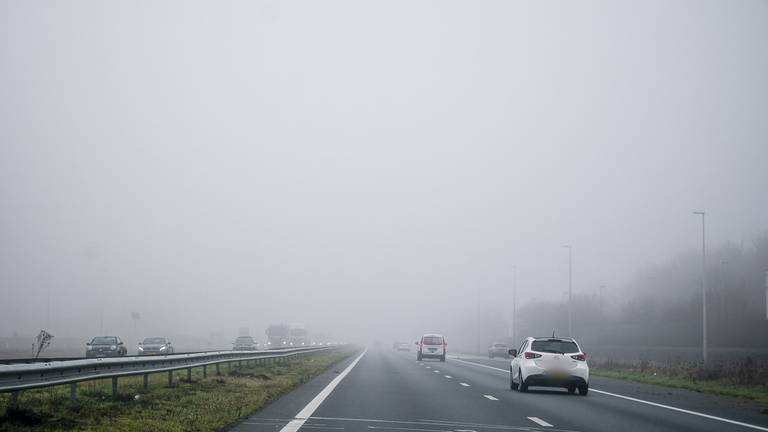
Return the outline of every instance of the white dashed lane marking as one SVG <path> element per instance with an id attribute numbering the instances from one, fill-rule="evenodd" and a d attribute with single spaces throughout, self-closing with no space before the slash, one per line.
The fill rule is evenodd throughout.
<path id="1" fill-rule="evenodd" d="M 486 398 L 493 401 L 497 401 L 498 399 L 493 396 L 489 395 L 482 395 Z"/>
<path id="2" fill-rule="evenodd" d="M 470 385 L 466 383 L 462 382 L 461 381 L 460 385 L 465 387 L 469 387 Z"/>
<path id="3" fill-rule="evenodd" d="M 530 420 L 536 423 L 541 426 L 546 427 L 553 427 L 553 425 L 537 417 L 526 417 Z"/>
<path id="4" fill-rule="evenodd" d="M 445 375 L 445 378 L 450 379 L 453 377 L 449 375 Z"/>

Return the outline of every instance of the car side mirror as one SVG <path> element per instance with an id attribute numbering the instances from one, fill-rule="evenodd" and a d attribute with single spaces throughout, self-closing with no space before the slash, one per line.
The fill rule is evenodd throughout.
<path id="1" fill-rule="evenodd" d="M 517 355 L 517 350 L 515 349 L 509 349 L 508 352 L 509 355 L 513 357 L 516 357 Z"/>
<path id="2" fill-rule="evenodd" d="M 144 344 L 141 342 L 139 342 L 138 345 L 141 346 Z"/>
<path id="3" fill-rule="evenodd" d="M 119 345 L 124 345 L 124 344 L 122 341 L 117 344 Z"/>
<path id="4" fill-rule="evenodd" d="M 420 343 L 417 341 L 413 343 L 416 345 L 417 345 Z"/>
<path id="5" fill-rule="evenodd" d="M 86 342 L 86 346 L 91 346 L 91 342 Z"/>

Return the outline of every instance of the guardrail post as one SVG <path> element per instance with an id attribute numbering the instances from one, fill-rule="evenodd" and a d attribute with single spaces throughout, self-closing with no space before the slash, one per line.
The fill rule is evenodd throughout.
<path id="1" fill-rule="evenodd" d="M 14 410 L 17 408 L 18 396 L 19 391 L 14 391 L 11 393 L 8 410 Z"/>
<path id="2" fill-rule="evenodd" d="M 149 378 L 148 380 L 149 375 L 150 374 L 146 373 L 144 374 L 143 375 L 143 386 L 144 390 L 147 390 L 148 388 L 148 384 Z"/>
<path id="3" fill-rule="evenodd" d="M 173 386 L 173 370 L 169 370 L 168 373 L 168 386 Z"/>
<path id="4" fill-rule="evenodd" d="M 203 378 L 207 378 L 207 365 L 203 365 Z"/>
<path id="5" fill-rule="evenodd" d="M 192 380 L 192 368 L 190 367 L 191 368 L 187 368 L 187 378 L 188 382 L 191 382 Z"/>
<path id="6" fill-rule="evenodd" d="M 219 363 L 216 363 L 216 374 L 217 376 L 220 375 L 220 368 Z"/>
<path id="7" fill-rule="evenodd" d="M 116 377 L 112 377 L 112 400 L 116 400 L 117 398 L 117 390 L 118 378 Z"/>
<path id="8" fill-rule="evenodd" d="M 70 409 L 74 409 L 77 408 L 77 384 L 77 382 L 70 383 Z"/>

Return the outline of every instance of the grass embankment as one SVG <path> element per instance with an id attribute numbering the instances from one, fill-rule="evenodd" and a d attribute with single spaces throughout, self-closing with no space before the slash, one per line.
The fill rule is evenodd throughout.
<path id="1" fill-rule="evenodd" d="M 73 412 L 69 406 L 69 385 L 19 392 L 17 410 L 5 413 L 0 419 L 0 431 L 206 431 L 217 430 L 248 414 L 261 408 L 273 400 L 324 371 L 333 364 L 352 354 L 353 349 L 343 349 L 281 364 L 237 367 L 233 362 L 231 372 L 225 364 L 220 366 L 221 376 L 216 376 L 214 367 L 208 367 L 208 378 L 203 378 L 202 368 L 193 369 L 191 382 L 186 380 L 186 370 L 177 371 L 174 376 L 174 386 L 167 387 L 167 373 L 150 374 L 149 389 L 144 391 L 142 376 L 119 378 L 119 400 L 112 401 L 111 380 L 98 380 L 81 383 L 78 387 L 79 408 Z M 8 406 L 10 396 L 3 393 L 0 397 L 0 411 Z"/>
<path id="2" fill-rule="evenodd" d="M 593 375 L 626 380 L 675 388 L 685 389 L 709 394 L 727 396 L 754 401 L 768 408 L 768 365 L 758 365 L 747 359 L 746 361 L 724 364 L 717 364 L 706 367 L 698 363 L 653 364 L 649 362 L 641 362 L 636 365 L 631 365 L 609 362 L 599 362 L 590 364 L 590 371 Z"/>

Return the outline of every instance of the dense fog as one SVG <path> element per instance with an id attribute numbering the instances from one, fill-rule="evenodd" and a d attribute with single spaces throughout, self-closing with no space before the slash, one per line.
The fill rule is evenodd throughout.
<path id="1" fill-rule="evenodd" d="M 412 342 L 424 332 L 444 333 L 452 349 L 481 350 L 490 341 L 533 334 L 567 333 L 568 245 L 572 247 L 574 334 L 593 346 L 650 345 L 697 347 L 701 342 L 701 217 L 691 213 L 705 210 L 712 333 L 715 346 L 749 348 L 768 342 L 766 275 L 768 266 L 768 4 L 764 1 L 411 2 L 303 1 L 28 2 L 0 1 L 0 351 L 13 352 L 15 340 L 29 341 L 42 329 L 78 349 L 94 335 L 115 334 L 132 344 L 146 336 L 169 336 L 185 349 L 226 348 L 234 337 L 246 331 L 261 341 L 270 323 L 303 325 L 316 340 L 391 344 L 395 340 Z M 513 329 L 512 305 L 516 280 L 519 328 Z"/>

